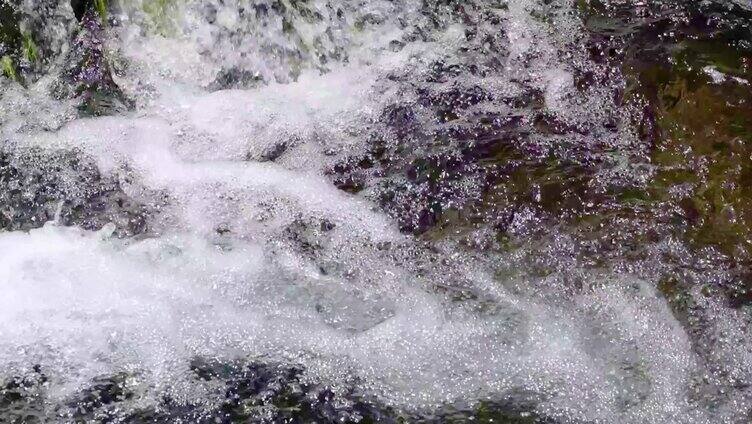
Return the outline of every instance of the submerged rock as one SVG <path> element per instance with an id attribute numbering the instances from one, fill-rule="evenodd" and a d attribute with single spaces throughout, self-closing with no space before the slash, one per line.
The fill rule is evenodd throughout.
<path id="1" fill-rule="evenodd" d="M 650 220 L 665 227 L 664 231 L 690 244 L 700 257 L 707 248 L 718 252 L 719 260 L 735 276 L 714 283 L 727 288 L 731 299 L 746 298 L 749 290 L 744 276 L 751 265 L 749 237 L 752 232 L 751 198 L 746 188 L 751 186 L 748 180 L 752 114 L 752 99 L 749 85 L 752 78 L 752 29 L 749 24 L 752 14 L 747 6 L 733 2 L 675 2 L 652 2 L 639 10 L 612 2 L 593 2 L 585 9 L 584 20 L 592 35 L 589 45 L 594 56 L 608 59 L 604 62 L 620 70 L 628 83 L 623 96 L 625 105 L 636 105 L 641 111 L 635 123 L 649 148 L 650 164 L 656 171 L 645 187 L 620 198 L 620 203 L 639 205 Z"/>

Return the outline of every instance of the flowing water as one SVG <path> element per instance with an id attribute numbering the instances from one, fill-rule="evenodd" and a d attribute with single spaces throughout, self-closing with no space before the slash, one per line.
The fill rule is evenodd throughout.
<path id="1" fill-rule="evenodd" d="M 672 2 L 536 0 L 148 0 L 94 1 L 17 0 L 2 4 L 4 75 L 0 90 L 0 422 L 398 422 L 729 423 L 752 420 L 752 313 L 748 301 L 751 192 L 749 86 L 752 69 L 749 2 Z M 724 61 L 703 50 L 685 61 L 692 78 L 660 74 L 701 31 L 718 35 L 728 49 Z M 722 109 L 672 117 L 655 92 L 685 82 L 678 99 L 709 89 L 691 104 L 721 104 Z M 725 144 L 709 153 L 669 131 L 678 128 Z M 699 119 L 718 131 L 691 127 Z"/>

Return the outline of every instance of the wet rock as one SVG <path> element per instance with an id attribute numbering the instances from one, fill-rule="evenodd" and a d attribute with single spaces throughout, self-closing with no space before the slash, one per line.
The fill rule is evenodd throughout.
<path id="1" fill-rule="evenodd" d="M 448 122 L 459 118 L 459 114 L 470 107 L 485 101 L 491 100 L 491 96 L 480 87 L 475 86 L 464 88 L 453 88 L 448 91 L 433 93 L 418 89 L 419 103 L 424 106 L 438 106 L 436 116 L 439 122 Z"/>
<path id="2" fill-rule="evenodd" d="M 2 58 L 3 72 L 6 76 L 25 86 L 34 83 L 48 71 L 56 66 L 62 54 L 66 51 L 69 41 L 65 36 L 73 31 L 74 26 L 73 19 L 66 14 L 62 3 L 50 0 L 40 0 L 32 5 L 18 1 L 5 1 L 0 4 L 0 58 Z"/>
<path id="3" fill-rule="evenodd" d="M 11 231 L 37 228 L 52 220 L 57 220 L 64 225 L 77 225 L 90 230 L 97 230 L 109 222 L 116 224 L 118 236 L 130 236 L 143 233 L 148 230 L 147 218 L 150 208 L 124 193 L 116 177 L 101 175 L 94 164 L 74 152 L 60 151 L 50 154 L 39 152 L 19 152 L 0 151 L 0 183 L 7 189 L 0 191 L 0 228 Z"/>
<path id="4" fill-rule="evenodd" d="M 19 26 L 20 14 L 15 6 L 8 2 L 2 2 L 0 5 L 0 56 L 13 55 L 20 51 L 23 37 Z"/>
<path id="5" fill-rule="evenodd" d="M 391 423 L 412 422 L 426 424 L 454 422 L 506 423 L 513 424 L 543 423 L 556 424 L 555 420 L 543 417 L 533 412 L 538 401 L 533 393 L 509 393 L 498 400 L 482 402 L 475 406 L 447 405 L 432 411 L 414 412 L 396 410 L 362 394 L 353 387 L 330 387 L 320 382 L 311 381 L 303 368 L 295 365 L 274 362 L 254 361 L 223 362 L 196 357 L 189 367 L 197 382 L 213 388 L 212 397 L 200 403 L 193 403 L 175 399 L 166 393 L 155 407 L 135 407 L 131 401 L 136 399 L 137 377 L 124 374 L 100 377 L 71 397 L 66 407 L 48 411 L 43 406 L 46 398 L 45 385 L 46 378 L 39 366 L 23 377 L 12 378 L 0 386 L 0 419 L 9 423 L 41 423 L 54 417 L 60 422 L 76 422 L 170 423 L 177 422 L 212 423 L 260 422 L 269 423 Z"/>
<path id="6" fill-rule="evenodd" d="M 59 99 L 78 99 L 80 113 L 84 116 L 114 115 L 131 109 L 134 103 L 125 96 L 112 77 L 112 71 L 105 52 L 104 42 L 106 37 L 103 20 L 91 1 L 73 1 L 71 5 L 76 16 L 71 14 L 65 2 L 43 0 L 35 3 L 31 9 L 25 3 L 13 4 L 3 1 L 1 7 L 0 52 L 7 74 L 27 86 L 36 82 L 44 75 L 51 75 L 55 78 L 51 88 L 52 94 Z"/>
<path id="7" fill-rule="evenodd" d="M 480 10 L 474 5 L 451 2 L 442 9 L 427 8 L 425 13 L 438 28 L 451 21 L 462 21 L 466 28 L 465 35 L 457 34 L 462 54 L 475 59 L 456 62 L 437 60 L 409 75 L 395 75 L 391 80 L 403 86 L 409 101 L 387 105 L 383 110 L 377 130 L 370 136 L 371 146 L 364 156 L 342 159 L 328 173 L 340 189 L 369 196 L 400 223 L 403 232 L 418 234 L 458 225 L 476 228 L 494 220 L 496 214 L 505 216 L 529 205 L 542 211 L 548 222 L 563 222 L 606 198 L 632 188 L 635 183 L 625 178 L 622 171 L 600 170 L 617 167 L 607 152 L 616 148 L 639 161 L 646 161 L 644 147 L 619 140 L 624 135 L 617 134 L 631 113 L 616 113 L 620 75 L 599 63 L 572 59 L 573 74 L 588 75 L 588 82 L 580 81 L 581 97 L 572 108 L 596 108 L 599 113 L 586 116 L 551 109 L 546 103 L 545 88 L 522 76 L 508 77 L 505 73 L 510 49 L 500 24 L 503 14 L 497 13 L 496 6 L 505 11 L 504 5 L 494 4 Z M 604 90 L 614 90 L 613 103 L 606 99 L 597 105 L 584 106 L 589 97 L 601 98 Z M 557 11 L 541 9 L 541 19 L 551 19 Z M 586 189 L 592 183 L 605 189 Z M 422 32 L 415 37 L 424 39 L 429 32 Z M 609 193 L 595 195 L 598 190 Z"/>
<path id="8" fill-rule="evenodd" d="M 251 70 L 233 68 L 231 69 L 223 69 L 217 76 L 214 81 L 209 87 L 210 90 L 218 90 L 234 88 L 248 88 L 263 84 L 264 81 L 259 72 Z"/>
<path id="9" fill-rule="evenodd" d="M 419 127 L 415 112 L 410 105 L 394 105 L 386 108 L 383 114 L 383 120 L 387 126 L 396 134 L 397 139 L 401 140 L 415 132 Z"/>
<path id="10" fill-rule="evenodd" d="M 269 161 L 274 161 L 282 156 L 288 149 L 288 143 L 282 142 L 273 145 L 268 149 L 262 153 L 260 161 L 264 162 Z"/>
<path id="11" fill-rule="evenodd" d="M 68 65 L 62 80 L 57 89 L 58 96 L 73 97 L 79 99 L 79 111 L 82 116 L 97 116 L 121 114 L 133 107 L 133 102 L 125 96 L 112 77 L 112 71 L 105 54 L 104 39 L 105 35 L 102 21 L 99 15 L 92 9 L 88 9 L 81 18 L 80 30 L 73 44 L 73 48 L 66 61 Z"/>
<path id="12" fill-rule="evenodd" d="M 127 383 L 127 376 L 123 374 L 110 377 L 101 377 L 95 380 L 92 385 L 83 390 L 69 406 L 72 411 L 72 418 L 77 421 L 103 421 L 101 410 L 117 403 L 124 402 L 132 398 L 134 394 L 128 390 Z"/>
<path id="13" fill-rule="evenodd" d="M 94 4 L 94 0 L 70 0 L 70 4 L 76 18 L 79 22 L 83 20 L 86 13 L 95 8 Z"/>

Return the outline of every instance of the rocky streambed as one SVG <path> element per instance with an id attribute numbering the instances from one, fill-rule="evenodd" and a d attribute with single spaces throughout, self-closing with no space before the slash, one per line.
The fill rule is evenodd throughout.
<path id="1" fill-rule="evenodd" d="M 163 0 L 0 0 L 0 422 L 276 422 L 743 423 L 752 419 L 752 296 L 752 6 L 747 1 L 509 0 L 489 1 Z"/>

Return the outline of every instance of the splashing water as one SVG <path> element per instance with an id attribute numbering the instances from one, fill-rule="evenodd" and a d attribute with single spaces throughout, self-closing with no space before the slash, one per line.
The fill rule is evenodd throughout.
<path id="1" fill-rule="evenodd" d="M 37 11 L 31 1 L 16 5 L 21 15 L 52 23 L 44 27 L 45 72 L 30 67 L 26 82 L 2 81 L 0 179 L 4 192 L 0 199 L 0 317 L 0 417 L 36 416 L 40 421 L 138 421 L 167 408 L 166 420 L 203 421 L 215 416 L 229 396 L 221 380 L 197 377 L 195 362 L 277 364 L 300 368 L 301 387 L 324 387 L 336 399 L 334 420 L 361 421 L 365 413 L 352 413 L 353 396 L 415 420 L 446 419 L 439 410 L 499 401 L 519 419 L 604 423 L 743 422 L 751 407 L 752 351 L 746 311 L 730 308 L 696 288 L 685 294 L 695 303 L 689 317 L 678 315 L 657 282 L 667 254 L 653 253 L 639 269 L 613 263 L 590 266 L 576 256 L 570 234 L 523 205 L 504 225 L 514 236 L 536 238 L 535 227 L 547 227 L 539 250 L 471 249 L 465 244 L 465 224 L 438 231 L 437 204 L 446 212 L 485 203 L 509 164 L 566 157 L 568 166 L 556 171 L 577 184 L 569 169 L 587 168 L 592 179 L 584 190 L 605 194 L 610 186 L 644 185 L 656 172 L 644 157 L 645 144 L 633 126 L 634 110 L 614 103 L 612 90 L 626 84 L 618 74 L 581 92 L 582 76 L 606 72 L 590 59 L 577 2 L 525 0 L 444 2 L 376 1 L 137 1 L 110 4 L 105 18 L 88 11 L 79 27 L 69 3 L 48 1 Z M 89 401 L 83 393 L 103 378 L 120 378 L 118 399 Z M 253 405 L 244 417 L 273 423 L 285 407 Z M 674 238 L 654 242 L 655 250 L 682 256 L 687 248 Z M 554 265 L 541 274 L 523 264 L 552 258 Z M 42 400 L 20 402 L 9 394 L 15 389 Z M 81 418 L 82 401 L 102 410 Z M 481 212 L 477 221 L 494 226 L 499 218 Z M 532 200 L 551 194 L 539 186 Z M 708 350 L 696 340 L 713 340 Z M 79 54 L 84 65 L 71 69 Z"/>

